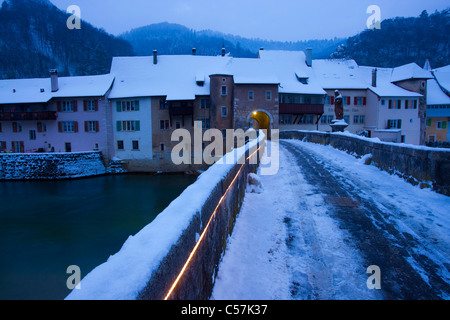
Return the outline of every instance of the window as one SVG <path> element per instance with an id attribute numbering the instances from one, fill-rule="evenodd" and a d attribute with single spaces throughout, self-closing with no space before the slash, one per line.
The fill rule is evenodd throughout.
<path id="1" fill-rule="evenodd" d="M 392 120 L 388 120 L 387 130 L 388 129 L 401 129 L 401 119 L 390 119 Z"/>
<path id="2" fill-rule="evenodd" d="M 279 120 L 280 124 L 285 125 L 291 124 L 292 122 L 292 115 L 288 114 L 280 114 L 279 116 Z"/>
<path id="3" fill-rule="evenodd" d="M 198 119 L 196 120 L 202 122 L 202 129 L 209 129 L 210 127 L 210 119 Z"/>
<path id="4" fill-rule="evenodd" d="M 0 151 L 5 151 L 6 149 L 6 141 L 0 141 Z"/>
<path id="5" fill-rule="evenodd" d="M 76 111 L 74 107 L 74 101 L 62 101 L 62 112 L 74 112 Z"/>
<path id="6" fill-rule="evenodd" d="M 137 121 L 128 120 L 124 121 L 117 121 L 116 123 L 116 127 L 117 131 L 123 131 L 127 132 L 140 131 L 140 121 Z"/>
<path id="7" fill-rule="evenodd" d="M 46 123 L 41 122 L 37 122 L 37 132 L 47 132 L 47 128 Z"/>
<path id="8" fill-rule="evenodd" d="M 29 139 L 32 140 L 36 140 L 36 131 L 34 130 L 29 130 Z"/>
<path id="9" fill-rule="evenodd" d="M 382 99 L 381 101 L 381 105 L 384 106 L 385 104 L 385 99 Z"/>
<path id="10" fill-rule="evenodd" d="M 210 108 L 210 99 L 206 98 L 202 98 L 200 101 L 200 107 L 203 109 Z"/>
<path id="11" fill-rule="evenodd" d="M 95 132 L 99 132 L 99 122 L 97 121 L 85 121 L 85 132 L 89 132 L 93 133 Z"/>
<path id="12" fill-rule="evenodd" d="M 85 100 L 84 103 L 84 111 L 93 112 L 98 111 L 98 100 Z"/>
<path id="13" fill-rule="evenodd" d="M 356 97 L 355 95 L 354 100 L 354 105 L 366 105 L 366 97 L 360 97 L 362 96 Z"/>
<path id="14" fill-rule="evenodd" d="M 222 105 L 221 112 L 222 117 L 227 117 L 228 113 L 227 115 L 227 107 L 223 106 Z"/>
<path id="15" fill-rule="evenodd" d="M 327 118 L 327 123 L 330 124 L 332 122 L 334 117 L 332 115 L 328 115 Z"/>
<path id="16" fill-rule="evenodd" d="M 181 127 L 181 123 L 178 121 L 175 122 L 175 127 L 176 129 L 180 129 Z"/>
<path id="17" fill-rule="evenodd" d="M 306 123 L 308 124 L 312 124 L 313 122 L 313 115 L 307 115 L 306 118 Z"/>
<path id="18" fill-rule="evenodd" d="M 24 151 L 24 142 L 22 141 L 12 141 L 12 152 L 15 153 L 23 153 Z"/>
<path id="19" fill-rule="evenodd" d="M 427 127 L 430 127 L 432 123 L 432 119 L 430 118 L 428 118 L 426 123 Z"/>
<path id="20" fill-rule="evenodd" d="M 331 97 L 329 96 L 325 96 L 324 99 L 324 104 L 329 105 L 331 104 Z"/>
<path id="21" fill-rule="evenodd" d="M 353 118 L 353 122 L 354 124 L 358 124 L 359 122 L 359 116 L 355 115 Z"/>
<path id="22" fill-rule="evenodd" d="M 253 91 L 249 91 L 248 94 L 248 99 L 251 101 L 255 100 L 254 99 L 254 92 Z"/>
<path id="23" fill-rule="evenodd" d="M 351 124 L 349 122 L 349 118 L 350 119 L 348 115 L 344 115 L 344 120 L 347 124 Z"/>
<path id="24" fill-rule="evenodd" d="M 78 132 L 78 123 L 73 121 L 66 121 L 62 122 L 59 122 L 58 125 L 58 131 L 60 132 L 69 133 L 73 133 Z"/>
<path id="25" fill-rule="evenodd" d="M 135 140 L 133 140 L 132 143 L 132 150 L 139 150 L 139 141 Z"/>
<path id="26" fill-rule="evenodd" d="M 164 99 L 160 99 L 160 109 L 168 109 L 168 102 Z"/>
<path id="27" fill-rule="evenodd" d="M 405 135 L 401 135 L 401 143 L 405 143 L 406 139 L 406 136 Z"/>
<path id="28" fill-rule="evenodd" d="M 160 151 L 165 151 L 166 148 L 164 144 L 162 142 L 160 145 Z"/>
<path id="29" fill-rule="evenodd" d="M 223 96 L 227 95 L 227 86 L 221 86 L 221 95 Z"/>
<path id="30" fill-rule="evenodd" d="M 387 108 L 392 109 L 401 109 L 401 100 L 389 100 L 389 107 Z"/>
<path id="31" fill-rule="evenodd" d="M 137 100 L 133 101 L 117 101 L 116 105 L 117 111 L 118 112 L 124 112 L 139 111 L 139 101 Z"/>
<path id="32" fill-rule="evenodd" d="M 118 140 L 117 143 L 117 149 L 120 150 L 124 150 L 124 141 L 122 140 Z"/>
<path id="33" fill-rule="evenodd" d="M 266 91 L 266 100 L 271 100 L 271 91 Z"/>
<path id="34" fill-rule="evenodd" d="M 71 143 L 67 142 L 66 144 L 65 142 L 65 152 L 72 152 Z"/>
<path id="35" fill-rule="evenodd" d="M 437 121 L 436 124 L 436 129 L 446 129 L 447 121 Z"/>
<path id="36" fill-rule="evenodd" d="M 360 118 L 360 122 L 359 120 L 360 124 L 365 124 L 365 115 L 361 115 Z"/>
<path id="37" fill-rule="evenodd" d="M 19 122 L 12 122 L 12 131 L 16 133 L 17 132 L 22 132 L 22 124 Z"/>
<path id="38" fill-rule="evenodd" d="M 2 123 L 0 123 L 0 132 L 2 132 Z"/>

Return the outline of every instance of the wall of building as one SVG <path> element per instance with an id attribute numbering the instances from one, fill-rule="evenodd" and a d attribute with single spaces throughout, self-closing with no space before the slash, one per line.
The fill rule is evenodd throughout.
<path id="1" fill-rule="evenodd" d="M 114 146 L 114 151 L 115 157 L 125 160 L 138 160 L 151 159 L 153 158 L 152 147 L 152 104 L 150 96 L 143 98 L 132 98 L 112 101 L 112 119 L 114 135 L 113 134 Z M 117 111 L 117 101 L 139 101 L 139 111 Z M 118 130 L 117 123 L 122 121 L 139 121 L 139 128 L 133 131 Z M 124 145 L 124 150 L 118 150 L 118 141 L 123 141 Z M 133 147 L 133 141 L 138 141 L 138 149 L 134 150 Z"/>
<path id="2" fill-rule="evenodd" d="M 364 138 L 343 133 L 332 133 L 300 131 L 282 131 L 280 134 L 280 139 L 297 139 L 301 140 L 305 139 L 310 142 L 333 146 L 338 149 L 344 150 L 350 153 L 360 156 L 371 154 L 373 164 L 381 169 L 400 176 L 412 184 L 420 184 L 422 187 L 429 186 L 437 192 L 450 196 L 450 150 L 408 145 L 410 146 L 375 141 L 371 139 Z"/>
<path id="3" fill-rule="evenodd" d="M 254 111 L 260 111 L 266 113 L 272 121 L 270 129 L 277 129 L 279 125 L 279 121 L 278 116 L 279 112 L 279 108 L 278 85 L 262 84 L 255 84 L 249 85 L 243 84 L 239 84 L 235 85 L 234 110 L 234 119 L 232 128 L 237 129 L 243 129 L 244 131 L 250 128 L 248 119 Z M 253 99 L 249 99 L 249 92 L 253 93 Z M 267 99 L 267 92 L 270 92 L 270 99 Z"/>
<path id="4" fill-rule="evenodd" d="M 426 129 L 426 136 L 427 142 L 432 141 L 442 141 L 440 142 L 450 141 L 448 138 L 449 138 L 449 134 L 448 127 L 450 123 L 449 122 L 450 118 L 448 117 L 431 117 L 433 118 L 428 118 L 428 121 Z M 443 128 L 443 124 L 445 121 L 445 128 Z M 440 122 L 440 124 L 438 127 L 438 122 Z"/>
<path id="5" fill-rule="evenodd" d="M 80 152 L 78 153 L 41 153 L 27 154 L 23 153 L 9 154 L 0 154 L 0 180 L 16 180 L 39 179 L 44 180 L 65 179 L 86 177 L 105 174 L 106 170 L 101 152 Z"/>
<path id="6" fill-rule="evenodd" d="M 233 108 L 234 98 L 234 81 L 232 76 L 226 75 L 210 75 L 210 98 L 211 104 L 210 108 L 211 122 L 211 127 L 216 128 L 220 130 L 233 128 L 233 124 L 234 112 Z M 222 86 L 226 86 L 227 90 L 227 94 L 223 96 L 221 90 Z M 225 107 L 227 111 L 226 116 L 222 115 L 222 107 Z"/>

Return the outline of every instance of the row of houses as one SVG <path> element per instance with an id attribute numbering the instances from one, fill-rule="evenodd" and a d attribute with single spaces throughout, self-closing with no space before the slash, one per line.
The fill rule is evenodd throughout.
<path id="1" fill-rule="evenodd" d="M 72 152 L 101 150 L 106 160 L 114 158 L 123 159 L 136 170 L 154 169 L 170 162 L 170 151 L 176 143 L 171 138 L 174 130 L 181 128 L 193 131 L 195 124 L 203 129 L 216 128 L 220 130 L 257 128 L 272 129 L 296 129 L 330 131 L 329 125 L 334 118 L 334 91 L 339 90 L 344 99 L 344 119 L 349 124 L 348 131 L 399 143 L 423 144 L 427 141 L 448 141 L 447 126 L 450 108 L 448 67 L 435 70 L 426 70 L 413 63 L 395 68 L 380 68 L 360 66 L 353 60 L 313 60 L 311 49 L 304 52 L 276 51 L 260 49 L 258 58 L 233 58 L 222 50 L 222 54 L 214 57 L 193 55 L 158 56 L 156 51 L 150 57 L 117 57 L 113 59 L 110 73 L 106 75 L 77 77 L 58 77 L 57 70 L 51 70 L 49 79 L 0 80 L 0 152 Z"/>

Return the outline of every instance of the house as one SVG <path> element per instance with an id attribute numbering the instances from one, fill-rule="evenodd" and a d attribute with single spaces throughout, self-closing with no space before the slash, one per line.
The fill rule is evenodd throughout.
<path id="1" fill-rule="evenodd" d="M 237 128 L 247 129 L 252 126 L 255 117 L 264 115 L 266 129 L 278 128 L 278 78 L 270 72 L 270 67 L 266 62 L 255 59 L 234 58 L 224 54 L 216 56 L 178 55 L 160 55 L 155 51 L 151 57 L 119 57 L 112 59 L 111 74 L 116 78 L 115 83 L 108 97 L 113 106 L 114 150 L 115 156 L 127 162 L 127 166 L 135 171 L 162 170 L 187 170 L 190 166 L 174 168 L 170 161 L 172 148 L 180 141 L 172 141 L 172 133 L 177 129 L 184 129 L 193 134 L 194 128 L 205 130 L 212 128 L 219 129 L 224 135 L 226 129 Z M 194 127 L 199 123 L 201 128 Z"/>
<path id="2" fill-rule="evenodd" d="M 5 80 L 0 80 L 0 150 L 4 152 L 68 152 L 101 150 L 106 160 L 110 157 L 112 136 L 111 119 L 111 112 L 107 97 L 114 81 L 114 77 L 110 75 L 89 76 L 81 77 L 58 77 L 57 70 L 52 70 L 50 78 Z"/>
<path id="3" fill-rule="evenodd" d="M 450 119 L 450 96 L 447 95 L 436 79 L 429 79 L 427 82 L 427 107 L 426 118 L 427 116 L 426 125 L 426 136 L 427 142 L 446 142 L 450 141 L 450 132 L 448 129 L 448 123 Z M 433 74 L 440 73 L 439 75 L 442 83 L 445 83 L 442 74 L 439 71 Z"/>

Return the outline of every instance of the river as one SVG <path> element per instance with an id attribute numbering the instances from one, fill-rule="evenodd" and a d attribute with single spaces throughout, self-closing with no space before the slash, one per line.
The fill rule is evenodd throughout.
<path id="1" fill-rule="evenodd" d="M 55 300 L 64 299 L 70 292 L 66 284 L 68 277 L 67 268 L 73 264 L 80 268 L 82 277 L 117 252 L 128 237 L 135 234 L 154 219 L 158 214 L 188 186 L 196 180 L 196 176 L 190 175 L 117 175 L 74 180 L 56 181 L 38 181 L 0 182 L 0 300 L 12 299 Z"/>

